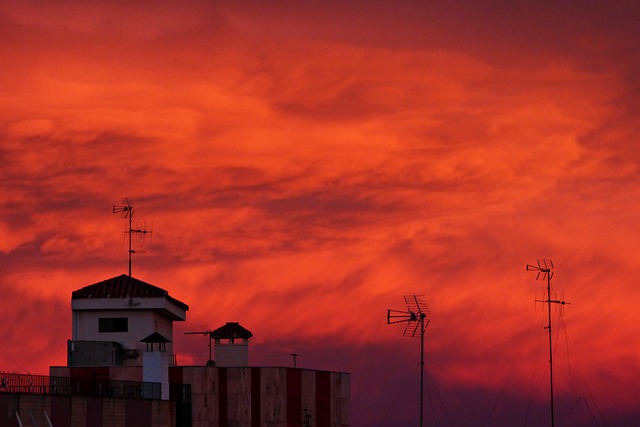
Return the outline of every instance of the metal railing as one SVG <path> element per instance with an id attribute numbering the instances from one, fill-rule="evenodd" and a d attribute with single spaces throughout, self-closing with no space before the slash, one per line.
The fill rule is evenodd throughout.
<path id="1" fill-rule="evenodd" d="M 92 378 L 75 378 L 20 374 L 0 372 L 0 393 L 11 393 L 47 395 L 106 397 L 137 399 L 161 399 L 161 383 L 128 381 L 108 380 Z"/>

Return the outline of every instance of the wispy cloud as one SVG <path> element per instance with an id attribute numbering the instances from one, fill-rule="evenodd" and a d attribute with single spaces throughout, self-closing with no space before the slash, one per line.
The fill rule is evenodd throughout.
<path id="1" fill-rule="evenodd" d="M 255 360 L 267 364 L 274 353 L 279 364 L 287 363 L 291 346 L 313 355 L 318 368 L 352 371 L 354 423 L 393 422 L 406 407 L 382 405 L 415 361 L 414 347 L 385 323 L 386 308 L 401 307 L 404 294 L 425 294 L 432 311 L 427 343 L 430 378 L 456 406 L 472 396 L 495 410 L 489 415 L 505 421 L 531 396 L 530 381 L 545 381 L 544 361 L 539 345 L 546 322 L 538 303 L 544 289 L 523 268 L 539 257 L 552 257 L 558 266 L 553 286 L 573 304 L 553 313 L 559 345 L 559 399 L 596 398 L 607 415 L 638 414 L 633 401 L 612 397 L 638 394 L 630 375 L 640 369 L 635 360 L 635 275 L 638 265 L 636 184 L 638 180 L 637 120 L 638 102 L 637 35 L 635 6 L 489 4 L 406 3 L 392 8 L 385 2 L 291 6 L 281 2 L 245 6 L 205 3 L 136 5 L 107 2 L 12 2 L 0 7 L 0 93 L 0 183 L 0 292 L 13 308 L 4 317 L 17 326 L 0 333 L 2 365 L 11 370 L 46 371 L 48 364 L 64 364 L 68 316 L 70 291 L 126 271 L 125 224 L 110 208 L 128 196 L 136 208 L 135 220 L 153 229 L 152 239 L 135 243 L 148 252 L 134 255 L 134 275 L 166 289 L 191 306 L 188 322 L 177 331 L 215 327 L 227 321 L 239 321 L 254 332 Z M 198 362 L 200 343 L 180 337 L 175 344 L 183 359 Z M 591 388 L 587 396 L 576 386 L 578 365 Z M 566 405 L 576 427 L 587 409 Z M 35 325 L 44 313 L 53 319 L 42 329 Z M 469 422 L 453 408 L 448 416 Z"/>

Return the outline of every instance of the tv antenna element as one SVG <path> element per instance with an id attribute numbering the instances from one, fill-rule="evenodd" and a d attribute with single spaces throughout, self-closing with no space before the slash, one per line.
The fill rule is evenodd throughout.
<path id="1" fill-rule="evenodd" d="M 552 330 L 551 305 L 556 304 L 564 305 L 567 304 L 564 300 L 551 299 L 551 280 L 554 274 L 554 266 L 552 260 L 548 259 L 538 259 L 536 265 L 526 264 L 526 270 L 536 272 L 536 281 L 547 281 L 547 298 L 544 300 L 536 300 L 536 302 L 540 302 L 547 303 L 548 307 L 548 325 L 544 328 L 548 330 L 549 346 L 549 362 L 550 384 L 550 406 L 551 426 L 554 427 L 554 399 L 553 376 Z"/>
<path id="2" fill-rule="evenodd" d="M 420 360 L 420 422 L 419 426 L 423 427 L 423 408 L 424 386 L 424 335 L 427 327 L 430 321 L 427 317 L 429 313 L 428 307 L 425 301 L 416 295 L 403 296 L 407 307 L 406 311 L 388 309 L 387 318 L 387 324 L 406 323 L 406 326 L 403 335 L 409 337 L 414 337 L 419 336 L 421 341 Z"/>
<path id="3" fill-rule="evenodd" d="M 128 231 L 124 231 L 129 235 L 128 264 L 128 273 L 131 278 L 132 274 L 132 255 L 137 252 L 144 253 L 144 251 L 137 251 L 132 248 L 132 242 L 134 234 L 142 236 L 143 241 L 146 235 L 153 232 L 146 229 L 146 222 L 143 228 L 138 227 L 134 228 L 132 220 L 135 210 L 126 197 L 123 201 L 127 204 L 123 205 L 113 205 L 113 213 L 120 213 L 124 219 L 129 219 L 129 226 Z"/>
<path id="4" fill-rule="evenodd" d="M 185 332 L 185 334 L 192 335 L 209 335 L 209 342 L 208 346 L 209 350 L 209 358 L 206 364 L 206 366 L 215 366 L 215 362 L 212 359 L 212 347 L 213 331 L 211 330 L 206 330 L 208 331 L 203 331 Z"/>

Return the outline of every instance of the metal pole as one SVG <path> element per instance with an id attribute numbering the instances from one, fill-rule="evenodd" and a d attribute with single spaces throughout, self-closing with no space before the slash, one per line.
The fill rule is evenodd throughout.
<path id="1" fill-rule="evenodd" d="M 553 369 L 552 336 L 552 327 L 551 306 L 550 283 L 550 276 L 548 273 L 547 277 L 548 307 L 548 325 L 549 347 L 550 379 L 550 404 L 551 426 L 554 427 L 554 404 L 553 381 Z"/>
<path id="2" fill-rule="evenodd" d="M 48 423 L 49 427 L 53 427 L 52 423 L 46 411 L 44 411 L 44 414 Z"/>
<path id="3" fill-rule="evenodd" d="M 420 333 L 420 343 L 421 347 L 420 354 L 420 414 L 419 427 L 423 427 L 424 391 L 424 337 L 426 326 L 430 322 L 424 323 L 427 315 L 421 308 L 421 304 L 425 304 L 415 294 L 411 297 L 405 295 L 405 300 L 408 310 L 404 311 L 393 310 L 389 309 L 387 312 L 387 324 L 406 322 L 407 326 L 404 332 L 405 336 L 415 337 L 418 332 L 418 328 L 421 328 Z"/>
<path id="4" fill-rule="evenodd" d="M 424 383 L 424 332 L 425 334 L 424 321 L 425 316 L 426 315 L 422 314 L 420 319 L 421 325 L 420 324 L 421 330 L 421 359 L 420 363 L 421 367 L 420 389 L 420 427 L 423 427 L 423 405 Z"/>
<path id="5" fill-rule="evenodd" d="M 568 304 L 562 300 L 551 300 L 551 288 L 550 284 L 552 276 L 553 262 L 550 260 L 538 259 L 537 266 L 528 264 L 527 263 L 526 271 L 537 271 L 536 280 L 547 278 L 547 300 L 535 300 L 538 302 L 546 302 L 548 305 L 548 325 L 547 325 L 549 341 L 549 374 L 550 382 L 549 386 L 550 392 L 550 405 L 551 427 L 555 426 L 554 412 L 553 371 L 553 351 L 552 326 L 551 303 L 562 304 L 560 305 Z"/>
<path id="6" fill-rule="evenodd" d="M 128 208 L 130 209 L 129 214 L 129 275 L 131 278 L 132 274 L 132 220 L 133 212 L 132 208 Z"/>

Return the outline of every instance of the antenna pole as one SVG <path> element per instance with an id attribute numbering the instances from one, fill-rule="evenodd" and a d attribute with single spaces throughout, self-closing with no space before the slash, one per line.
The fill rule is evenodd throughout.
<path id="1" fill-rule="evenodd" d="M 152 231 L 146 230 L 146 224 L 145 228 L 139 229 L 141 228 L 133 229 L 132 220 L 134 213 L 134 208 L 130 203 L 128 199 L 124 199 L 125 205 L 113 205 L 113 213 L 121 213 L 124 218 L 128 218 L 129 222 L 129 226 L 128 231 L 129 239 L 128 246 L 129 244 L 128 253 L 128 274 L 131 278 L 132 274 L 132 256 L 136 251 L 132 247 L 133 234 L 138 233 L 144 235 L 152 233 Z"/>
<path id="2" fill-rule="evenodd" d="M 553 264 L 552 260 L 540 259 L 537 261 L 537 265 L 532 265 L 528 264 L 525 269 L 528 271 L 537 271 L 536 280 L 542 280 L 546 279 L 547 285 L 547 300 L 535 300 L 538 302 L 542 302 L 548 304 L 548 325 L 544 328 L 548 330 L 549 348 L 549 365 L 550 387 L 550 407 L 551 427 L 555 427 L 554 408 L 554 394 L 553 371 L 553 351 L 552 328 L 551 303 L 564 305 L 569 304 L 562 300 L 551 300 L 551 279 L 553 276 Z"/>
<path id="3" fill-rule="evenodd" d="M 554 403 L 553 380 L 553 372 L 552 333 L 551 303 L 552 303 L 550 291 L 550 286 L 551 274 L 547 274 L 547 294 L 548 316 L 548 324 L 549 350 L 549 361 L 550 367 L 549 371 L 550 375 L 550 406 L 551 426 L 554 427 Z"/>
<path id="4" fill-rule="evenodd" d="M 212 366 L 213 362 L 212 357 L 212 347 L 213 331 L 209 330 L 205 331 L 185 332 L 184 334 L 194 335 L 192 334 L 204 335 L 208 335 L 209 340 L 208 347 L 209 354 L 209 358 L 206 364 L 208 366 Z"/>
<path id="5" fill-rule="evenodd" d="M 421 338 L 421 357 L 420 364 L 421 368 L 420 389 L 420 427 L 423 427 L 423 414 L 424 392 L 424 337 L 425 331 L 424 324 L 424 320 L 426 316 L 423 312 L 420 316 Z"/>
<path id="6" fill-rule="evenodd" d="M 424 335 L 429 322 L 426 318 L 429 311 L 422 299 L 415 295 L 404 297 L 407 307 L 407 311 L 401 311 L 389 309 L 387 313 L 387 324 L 402 323 L 407 323 L 403 336 L 415 337 L 418 332 L 418 328 L 420 328 L 420 343 L 421 347 L 420 354 L 420 404 L 419 427 L 423 427 L 424 375 Z M 423 311 L 422 306 L 425 306 Z"/>
<path id="7" fill-rule="evenodd" d="M 133 252 L 132 247 L 132 222 L 133 212 L 134 214 L 133 208 L 129 205 L 130 214 L 129 215 L 129 239 L 128 260 L 128 274 L 131 278 L 132 274 L 132 256 Z"/>

